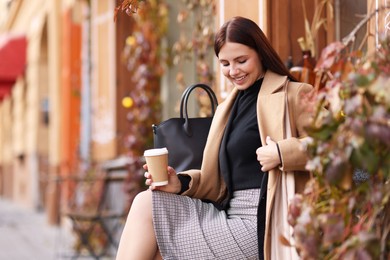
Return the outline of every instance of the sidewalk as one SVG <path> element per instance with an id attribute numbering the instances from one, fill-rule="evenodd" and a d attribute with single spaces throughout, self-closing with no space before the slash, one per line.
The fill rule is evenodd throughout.
<path id="1" fill-rule="evenodd" d="M 62 228 L 55 226 L 51 226 L 47 224 L 46 216 L 44 212 L 38 212 L 24 208 L 0 197 L 0 260 L 26 260 L 24 259 L 34 260 L 71 259 L 63 256 L 72 256 L 72 244 L 74 238 L 69 229 Z M 84 256 L 83 259 L 89 259 Z"/>

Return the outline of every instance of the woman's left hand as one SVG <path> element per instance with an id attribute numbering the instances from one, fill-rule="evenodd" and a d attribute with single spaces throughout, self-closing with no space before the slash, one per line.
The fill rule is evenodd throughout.
<path id="1" fill-rule="evenodd" d="M 276 142 L 272 140 L 269 136 L 267 136 L 266 141 L 266 145 L 264 145 L 256 150 L 257 158 L 262 167 L 261 169 L 264 173 L 280 165 L 281 163 L 278 152 Z"/>

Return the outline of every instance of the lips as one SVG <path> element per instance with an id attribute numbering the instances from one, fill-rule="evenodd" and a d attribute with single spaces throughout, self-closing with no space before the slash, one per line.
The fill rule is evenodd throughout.
<path id="1" fill-rule="evenodd" d="M 237 84 L 242 83 L 242 82 L 247 76 L 248 75 L 243 75 L 245 76 L 237 77 L 233 78 L 233 81 Z"/>

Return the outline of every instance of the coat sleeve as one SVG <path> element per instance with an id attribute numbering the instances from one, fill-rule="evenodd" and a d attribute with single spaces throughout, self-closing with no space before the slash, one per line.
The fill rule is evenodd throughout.
<path id="1" fill-rule="evenodd" d="M 191 178 L 189 185 L 188 190 L 182 192 L 181 195 L 187 196 L 200 199 L 204 199 L 216 202 L 221 202 L 226 196 L 226 187 L 221 175 L 216 172 L 215 171 L 213 175 L 211 172 L 207 174 L 202 174 L 200 170 L 190 170 L 178 173 L 178 174 L 188 176 Z"/>
<path id="2" fill-rule="evenodd" d="M 189 170 L 187 171 L 186 171 L 178 173 L 178 175 L 191 177 L 190 178 L 190 181 L 189 186 L 187 190 L 183 191 L 182 195 L 185 195 L 190 196 L 193 194 L 190 192 L 196 190 L 199 185 L 199 183 L 201 175 L 201 171 L 199 170 Z"/>
<path id="3" fill-rule="evenodd" d="M 309 125 L 312 119 L 312 112 L 308 102 L 305 99 L 313 89 L 311 85 L 303 83 L 299 84 L 295 83 L 289 86 L 288 93 L 289 115 L 292 132 L 293 137 L 278 141 L 282 162 L 281 170 L 286 171 L 304 171 L 308 159 L 307 154 L 304 148 L 303 143 L 307 137 L 305 130 L 305 127 Z"/>

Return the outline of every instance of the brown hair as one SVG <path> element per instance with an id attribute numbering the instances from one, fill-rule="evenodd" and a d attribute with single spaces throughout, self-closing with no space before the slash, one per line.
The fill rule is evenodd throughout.
<path id="1" fill-rule="evenodd" d="M 221 49 L 226 42 L 230 42 L 239 43 L 248 46 L 256 51 L 262 63 L 264 70 L 268 69 L 281 75 L 287 75 L 291 80 L 296 81 L 296 79 L 292 76 L 271 44 L 263 32 L 257 24 L 251 20 L 240 16 L 236 16 L 225 23 L 216 34 L 214 44 L 214 50 L 217 58 Z"/>

